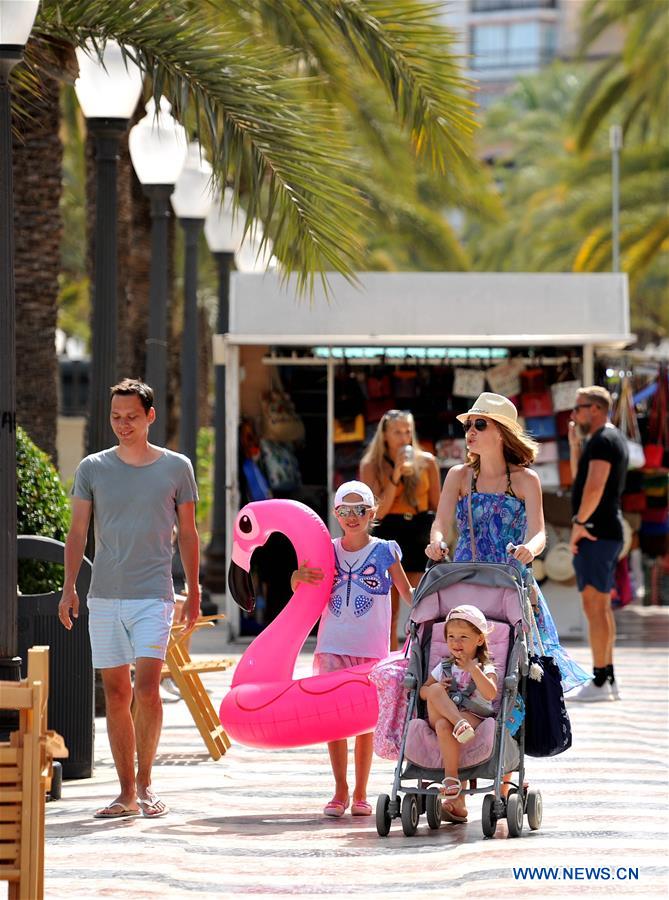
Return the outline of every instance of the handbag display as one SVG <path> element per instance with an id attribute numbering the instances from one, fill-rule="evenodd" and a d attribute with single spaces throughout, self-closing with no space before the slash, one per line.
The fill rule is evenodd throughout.
<path id="1" fill-rule="evenodd" d="M 289 445 L 267 440 L 262 438 L 260 442 L 262 462 L 271 490 L 283 493 L 297 490 L 301 484 L 301 477 L 298 461 L 292 449 Z"/>
<path id="2" fill-rule="evenodd" d="M 485 389 L 485 374 L 482 370 L 462 368 L 456 368 L 454 374 L 454 378 L 452 394 L 456 397 L 475 398 L 479 396 Z"/>
<path id="3" fill-rule="evenodd" d="M 364 441 L 365 435 L 365 419 L 361 414 L 352 419 L 334 419 L 334 433 L 333 440 L 335 444 Z"/>
<path id="4" fill-rule="evenodd" d="M 617 426 L 625 438 L 628 452 L 628 469 L 634 469 L 642 468 L 645 464 L 645 458 L 634 407 L 631 385 L 628 378 L 624 377 L 621 384 L 619 399 L 611 421 Z"/>
<path id="5" fill-rule="evenodd" d="M 261 398 L 261 428 L 262 436 L 267 440 L 283 443 L 300 442 L 304 440 L 305 434 L 304 424 L 296 412 L 290 397 L 279 387 L 274 387 L 269 391 L 263 394 Z"/>
<path id="6" fill-rule="evenodd" d="M 572 741 L 571 726 L 564 699 L 560 671 L 553 657 L 545 655 L 534 616 L 532 613 L 531 622 L 531 631 L 533 646 L 529 659 L 529 674 L 525 681 L 526 692 L 525 703 L 526 707 L 525 728 L 525 754 L 535 757 L 548 757 L 558 755 L 571 747 Z"/>

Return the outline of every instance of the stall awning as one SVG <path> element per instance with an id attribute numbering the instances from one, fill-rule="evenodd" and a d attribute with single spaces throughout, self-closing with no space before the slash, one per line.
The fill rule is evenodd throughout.
<path id="1" fill-rule="evenodd" d="M 328 292 L 317 282 L 312 296 L 297 297 L 295 276 L 282 280 L 276 273 L 258 274 L 232 273 L 228 343 L 239 345 L 264 344 L 303 346 L 358 346 L 371 344 L 429 346 L 565 346 L 589 344 L 614 349 L 624 347 L 636 338 L 629 330 L 628 276 L 621 274 L 428 273 L 358 273 L 356 285 L 337 274 L 328 274 Z"/>

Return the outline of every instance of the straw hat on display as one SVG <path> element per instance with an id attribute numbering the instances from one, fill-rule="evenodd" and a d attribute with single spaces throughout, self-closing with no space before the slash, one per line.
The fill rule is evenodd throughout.
<path id="1" fill-rule="evenodd" d="M 489 392 L 482 392 L 468 412 L 456 416 L 457 420 L 463 424 L 471 417 L 480 416 L 490 419 L 502 425 L 519 434 L 521 433 L 522 429 L 518 421 L 518 413 L 513 403 L 504 396 Z"/>
<path id="2" fill-rule="evenodd" d="M 617 559 L 623 559 L 630 551 L 632 543 L 633 534 L 633 530 L 626 518 L 623 518 L 623 546 Z"/>
<path id="3" fill-rule="evenodd" d="M 561 541 L 554 545 L 546 555 L 544 560 L 546 574 L 551 580 L 559 582 L 565 582 L 575 579 L 575 574 L 572 561 L 573 557 L 569 544 Z"/>
<path id="4" fill-rule="evenodd" d="M 532 563 L 532 569 L 535 579 L 539 584 L 547 578 L 544 561 L 543 559 L 535 558 Z"/>

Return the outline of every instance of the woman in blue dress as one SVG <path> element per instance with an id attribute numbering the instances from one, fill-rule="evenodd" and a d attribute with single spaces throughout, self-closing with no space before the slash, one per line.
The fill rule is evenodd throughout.
<path id="1" fill-rule="evenodd" d="M 447 552 L 441 545 L 455 515 L 460 535 L 453 555 L 454 561 L 468 561 L 474 558 L 482 562 L 515 563 L 523 571 L 546 547 L 541 485 L 538 475 L 530 467 L 536 457 L 538 446 L 522 429 L 517 420 L 517 410 L 511 401 L 500 395 L 484 391 L 468 412 L 457 417 L 464 426 L 469 462 L 450 468 L 444 483 L 426 554 L 432 559 L 441 560 Z M 565 692 L 588 680 L 591 676 L 575 663 L 560 645 L 556 627 L 542 593 L 536 584 L 535 617 L 546 654 L 552 656 L 559 667 Z M 470 493 L 473 536 L 469 515 Z M 512 552 L 507 551 L 508 544 L 515 546 Z"/>

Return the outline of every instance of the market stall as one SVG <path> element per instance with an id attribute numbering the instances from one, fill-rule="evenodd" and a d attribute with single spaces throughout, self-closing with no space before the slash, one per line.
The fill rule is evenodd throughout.
<path id="1" fill-rule="evenodd" d="M 270 457 L 278 444 L 294 452 L 273 460 L 274 493 L 304 499 L 326 516 L 335 485 L 354 474 L 364 445 L 385 410 L 394 406 L 414 411 L 420 440 L 435 453 L 444 472 L 465 449 L 454 419 L 482 389 L 491 389 L 514 397 L 529 429 L 541 440 L 540 474 L 556 530 L 568 506 L 569 467 L 564 465 L 566 425 L 576 386 L 595 382 L 598 357 L 619 354 L 630 342 L 627 279 L 625 275 L 587 274 L 361 273 L 355 286 L 339 275 L 328 276 L 328 295 L 318 281 L 311 297 L 296 298 L 294 278 L 283 282 L 278 275 L 233 274 L 231 288 L 229 334 L 217 336 L 215 362 L 226 364 L 227 499 L 228 542 L 237 509 L 249 495 L 247 475 L 240 468 L 240 422 L 262 434 L 283 414 L 300 441 L 270 439 Z M 226 609 L 232 634 L 240 633 L 239 613 L 229 602 Z"/>

